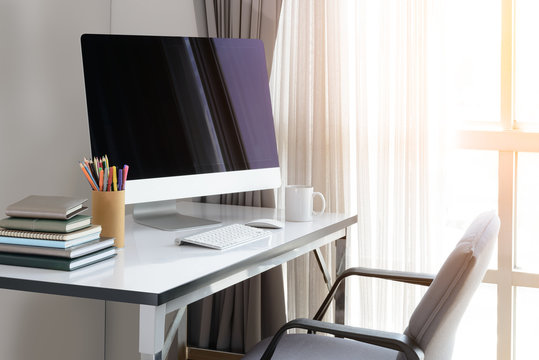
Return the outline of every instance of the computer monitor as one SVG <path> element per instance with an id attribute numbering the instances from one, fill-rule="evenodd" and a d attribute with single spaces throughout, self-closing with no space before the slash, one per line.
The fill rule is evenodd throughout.
<path id="1" fill-rule="evenodd" d="M 81 41 L 91 147 L 93 156 L 107 155 L 111 164 L 129 164 L 128 180 L 125 185 L 126 204 L 136 204 L 133 210 L 134 220 L 143 224 L 168 230 L 211 224 L 212 220 L 187 217 L 176 212 L 176 199 L 275 188 L 281 183 L 275 134 L 263 44 L 260 40 L 149 36 L 84 34 Z"/>

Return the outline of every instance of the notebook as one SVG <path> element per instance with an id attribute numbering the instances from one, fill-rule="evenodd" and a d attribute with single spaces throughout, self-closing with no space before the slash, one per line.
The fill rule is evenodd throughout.
<path id="1" fill-rule="evenodd" d="M 53 219 L 68 219 L 87 209 L 83 204 L 87 199 L 76 198 L 72 197 L 60 196 L 31 195 L 17 202 L 10 205 L 6 208 L 6 215 L 16 217 L 42 218 Z"/>
<path id="2" fill-rule="evenodd" d="M 0 220 L 0 227 L 8 229 L 25 230 L 31 231 L 48 232 L 67 233 L 90 226 L 91 222 L 91 216 L 83 215 L 76 215 L 71 218 L 66 220 L 54 219 L 25 218 L 17 217 L 8 217 Z"/>
<path id="3" fill-rule="evenodd" d="M 31 239 L 54 240 L 66 241 L 75 239 L 92 234 L 98 234 L 102 231 L 101 225 L 92 225 L 90 226 L 73 232 L 67 233 L 43 232 L 39 232 L 24 230 L 6 229 L 0 228 L 0 236 L 5 237 L 27 238 Z"/>
<path id="4" fill-rule="evenodd" d="M 102 250 L 74 259 L 21 254 L 0 253 L 0 264 L 9 265 L 32 267 L 44 268 L 48 269 L 69 271 L 89 265 L 112 257 L 116 255 L 116 247 L 109 247 L 109 248 Z"/>
<path id="5" fill-rule="evenodd" d="M 64 249 L 62 248 L 56 248 L 37 246 L 33 246 L 10 244 L 0 244 L 0 252 L 11 253 L 34 255 L 38 255 L 67 258 L 76 258 L 100 250 L 110 247 L 114 245 L 114 238 L 102 238 L 93 240 L 83 244 Z"/>
<path id="6" fill-rule="evenodd" d="M 93 233 L 84 236 L 69 240 L 49 240 L 21 237 L 0 236 L 0 244 L 12 244 L 32 246 L 52 247 L 57 248 L 63 248 L 63 249 L 82 244 L 99 238 L 101 233 Z"/>

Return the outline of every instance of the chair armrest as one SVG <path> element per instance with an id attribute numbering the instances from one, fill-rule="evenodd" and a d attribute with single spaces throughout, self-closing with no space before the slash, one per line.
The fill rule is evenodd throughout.
<path id="1" fill-rule="evenodd" d="M 428 286 L 433 282 L 434 275 L 429 274 L 408 272 L 391 270 L 375 269 L 360 267 L 354 267 L 345 270 L 336 280 L 314 317 L 315 320 L 321 320 L 330 304 L 340 283 L 347 277 L 353 275 L 378 278 L 401 282 L 419 285 Z"/>
<path id="2" fill-rule="evenodd" d="M 422 360 L 424 357 L 424 353 L 412 339 L 403 334 L 360 328 L 338 324 L 329 323 L 308 319 L 295 319 L 282 326 L 272 339 L 260 360 L 270 360 L 282 335 L 288 330 L 294 328 L 298 328 L 332 334 L 338 337 L 343 337 L 403 352 L 406 358 L 410 360 Z"/>
<path id="3" fill-rule="evenodd" d="M 435 276 L 436 275 L 421 273 L 409 272 L 394 270 L 374 269 L 370 268 L 358 267 L 354 267 L 346 270 L 341 275 L 343 278 L 351 275 L 355 275 L 368 277 L 372 277 L 407 283 L 426 286 L 429 286 L 432 282 Z"/>

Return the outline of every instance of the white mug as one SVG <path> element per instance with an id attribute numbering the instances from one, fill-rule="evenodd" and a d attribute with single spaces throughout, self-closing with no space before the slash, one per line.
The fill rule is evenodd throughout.
<path id="1" fill-rule="evenodd" d="M 288 221 L 292 221 L 303 222 L 312 221 L 314 215 L 318 215 L 323 213 L 325 209 L 325 197 L 319 192 L 313 192 L 313 187 L 304 185 L 290 185 L 285 187 L 285 219 Z M 322 209 L 318 212 L 313 211 L 313 198 L 319 196 L 322 201 Z"/>

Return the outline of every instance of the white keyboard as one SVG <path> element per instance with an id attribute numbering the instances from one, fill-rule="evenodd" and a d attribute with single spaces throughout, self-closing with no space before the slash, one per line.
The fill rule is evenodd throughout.
<path id="1" fill-rule="evenodd" d="M 231 248 L 243 244 L 270 236 L 271 232 L 267 230 L 252 227 L 240 224 L 232 224 L 199 233 L 176 239 L 176 244 L 179 245 L 184 242 L 220 250 Z"/>

